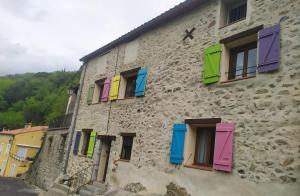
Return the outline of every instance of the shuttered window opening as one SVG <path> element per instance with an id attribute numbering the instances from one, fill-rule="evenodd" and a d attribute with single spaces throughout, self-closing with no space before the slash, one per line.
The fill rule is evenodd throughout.
<path id="1" fill-rule="evenodd" d="M 135 96 L 135 92 L 136 82 L 138 74 L 138 71 L 141 69 L 139 68 L 134 68 L 136 69 L 129 70 L 121 73 L 121 79 L 120 84 L 119 97 L 120 99 L 127 98 L 131 98 Z"/>
<path id="2" fill-rule="evenodd" d="M 95 92 L 96 93 L 97 93 L 95 97 L 96 101 L 95 99 L 95 102 L 100 103 L 101 103 L 101 101 L 103 93 L 105 83 L 105 79 L 102 79 L 95 82 L 96 85 Z"/>
<path id="3" fill-rule="evenodd" d="M 174 164 L 180 164 L 183 162 L 184 166 L 194 168 L 207 170 L 211 170 L 213 169 L 223 171 L 230 172 L 232 168 L 233 145 L 233 141 L 234 123 L 222 123 L 220 118 L 214 118 L 212 119 L 187 119 L 185 122 L 189 124 L 175 124 L 173 128 L 173 134 L 171 148 L 170 162 Z M 185 128 L 185 127 L 187 127 L 187 132 Z"/>

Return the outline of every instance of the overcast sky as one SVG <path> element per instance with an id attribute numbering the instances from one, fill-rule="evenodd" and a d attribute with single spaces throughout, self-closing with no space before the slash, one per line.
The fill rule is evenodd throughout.
<path id="1" fill-rule="evenodd" d="M 0 75 L 30 72 L 46 72 L 65 69 L 68 70 L 77 70 L 81 64 L 78 59 L 85 55 L 117 38 L 122 35 L 174 6 L 184 0 L 0 0 Z"/>

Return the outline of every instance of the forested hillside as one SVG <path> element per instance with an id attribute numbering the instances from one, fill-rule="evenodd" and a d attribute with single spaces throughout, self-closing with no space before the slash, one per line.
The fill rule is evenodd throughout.
<path id="1" fill-rule="evenodd" d="M 0 130 L 4 127 L 11 129 L 23 127 L 25 123 L 31 122 L 34 125 L 47 125 L 53 119 L 64 114 L 68 99 L 68 95 L 67 90 L 73 86 L 78 85 L 79 81 L 79 72 L 74 72 L 56 71 L 58 72 L 47 73 L 43 72 L 34 74 L 29 73 L 25 74 L 6 76 L 0 77 Z"/>

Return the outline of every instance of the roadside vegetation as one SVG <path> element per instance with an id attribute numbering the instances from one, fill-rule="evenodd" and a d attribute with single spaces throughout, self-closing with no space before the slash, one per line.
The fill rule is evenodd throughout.
<path id="1" fill-rule="evenodd" d="M 21 74 L 5 76 L 0 77 L 0 129 L 7 128 L 9 129 L 22 128 L 25 123 L 31 123 L 34 125 L 47 125 L 51 120 L 64 114 L 68 100 L 67 90 L 71 87 L 77 85 L 79 82 L 79 72 L 75 72 L 57 71 L 58 72 L 46 73 L 47 72 Z"/>

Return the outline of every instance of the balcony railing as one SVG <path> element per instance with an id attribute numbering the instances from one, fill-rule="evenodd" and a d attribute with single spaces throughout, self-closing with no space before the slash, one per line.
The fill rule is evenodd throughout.
<path id="1" fill-rule="evenodd" d="M 54 119 L 49 123 L 49 127 L 50 129 L 57 128 L 69 128 L 71 124 L 72 116 L 73 114 L 72 113 L 62 116 L 59 117 Z"/>

